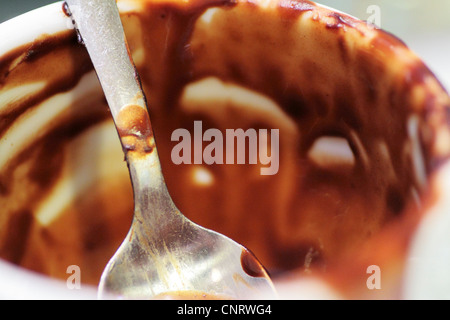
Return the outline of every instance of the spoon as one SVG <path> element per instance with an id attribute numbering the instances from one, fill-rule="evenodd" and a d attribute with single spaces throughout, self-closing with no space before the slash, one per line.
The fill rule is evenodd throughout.
<path id="1" fill-rule="evenodd" d="M 130 230 L 120 247 L 107 265 L 100 279 L 98 294 L 99 298 L 145 299 L 158 298 L 224 298 L 247 299 L 253 296 L 276 297 L 274 287 L 265 269 L 249 250 L 221 234 L 204 228 L 187 219 L 177 208 L 170 197 L 162 172 L 144 94 L 127 46 L 123 28 L 115 0 L 66 0 L 66 8 L 73 20 L 78 33 L 90 56 L 108 103 L 122 144 L 132 183 L 134 195 L 134 216 Z"/>

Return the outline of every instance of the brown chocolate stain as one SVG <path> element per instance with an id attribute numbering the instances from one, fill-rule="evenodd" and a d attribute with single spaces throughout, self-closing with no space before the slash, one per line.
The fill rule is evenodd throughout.
<path id="1" fill-rule="evenodd" d="M 315 3 L 311 1 L 306 1 L 286 0 L 281 0 L 278 4 L 278 10 L 284 19 L 295 20 L 303 13 L 307 11 L 313 11 L 316 7 Z"/>
<path id="2" fill-rule="evenodd" d="M 69 9 L 69 7 L 66 1 L 64 1 L 62 5 L 62 10 L 64 14 L 68 17 L 71 17 L 72 15 Z"/>
<path id="3" fill-rule="evenodd" d="M 29 232 L 34 222 L 34 218 L 32 212 L 26 210 L 15 212 L 9 217 L 6 228 L 9 230 L 15 230 L 9 233 L 9 235 L 3 242 L 0 246 L 0 257 L 14 263 L 19 264 L 23 255 L 27 249 Z"/>
<path id="4" fill-rule="evenodd" d="M 151 153 L 155 147 L 151 125 L 148 113 L 142 106 L 132 104 L 123 107 L 120 111 L 117 117 L 116 124 L 120 138 L 121 137 L 123 148 L 127 151 L 133 151 L 141 153 Z"/>
<path id="5" fill-rule="evenodd" d="M 241 255 L 241 266 L 244 272 L 250 276 L 253 277 L 265 277 L 266 273 L 263 266 L 262 265 L 257 259 L 253 253 L 247 249 L 243 249 Z"/>
<path id="6" fill-rule="evenodd" d="M 346 27 L 355 28 L 357 27 L 358 21 L 348 16 L 345 16 L 336 12 L 333 12 L 328 15 L 328 17 L 334 18 L 334 23 L 328 23 L 327 22 L 326 27 L 330 29 L 341 29 Z"/>
<path id="7" fill-rule="evenodd" d="M 0 60 L 0 90 L 3 86 L 1 84 L 8 79 L 8 85 L 14 87 L 20 85 L 20 81 L 27 82 L 34 78 L 39 79 L 44 65 L 47 68 L 53 68 L 53 72 L 45 79 L 47 83 L 46 87 L 37 94 L 25 97 L 13 103 L 8 106 L 8 112 L 3 113 L 0 119 L 0 135 L 4 133 L 13 123 L 17 119 L 32 106 L 37 105 L 53 93 L 69 90 L 75 86 L 83 75 L 87 73 L 93 69 L 91 62 L 87 53 L 83 47 L 78 44 L 76 37 L 72 32 L 63 32 L 59 34 L 50 36 L 43 36 L 29 45 L 25 45 L 8 53 Z M 48 59 L 49 55 L 53 55 L 53 61 Z M 12 62 L 14 62 L 14 68 L 10 69 Z M 2 71 L 6 78 L 1 78 Z M 61 68 L 62 64 L 66 67 Z M 21 61 L 15 62 L 16 59 Z"/>

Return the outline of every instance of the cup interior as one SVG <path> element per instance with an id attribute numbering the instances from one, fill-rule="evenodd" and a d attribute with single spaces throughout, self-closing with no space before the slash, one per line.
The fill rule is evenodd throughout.
<path id="1" fill-rule="evenodd" d="M 433 178 L 447 161 L 450 153 L 448 117 L 449 98 L 445 90 L 423 62 L 399 40 L 354 18 L 305 1 L 299 1 L 295 8 L 283 2 L 219 2 L 118 1 L 127 39 L 147 97 L 158 150 L 168 188 L 177 206 L 187 217 L 203 226 L 221 232 L 251 249 L 276 280 L 290 273 L 300 277 L 316 276 L 349 294 L 366 291 L 367 266 L 378 265 L 392 271 L 392 287 L 397 286 L 409 245 L 417 226 L 429 207 L 440 200 Z M 19 42 L 11 38 L 0 50 L 0 258 L 16 265 L 57 279 L 67 279 L 67 266 L 78 265 L 82 271 L 82 283 L 96 286 L 104 267 L 124 238 L 131 224 L 133 209 L 132 189 L 121 146 L 104 97 L 91 63 L 59 2 L 0 26 L 0 37 L 31 16 L 36 21 L 53 20 L 46 33 L 29 29 Z M 243 148 L 214 144 L 203 135 L 209 130 L 226 140 L 228 131 L 241 129 L 247 134 Z M 271 155 L 271 165 L 278 167 L 274 174 L 260 174 L 268 165 L 260 156 L 254 164 L 250 160 L 251 132 L 256 134 L 258 155 Z M 183 150 L 192 154 L 173 154 L 180 142 L 172 134 L 182 128 L 192 138 Z M 279 150 L 275 149 L 274 130 L 278 130 Z M 205 154 L 213 156 L 215 164 L 205 163 Z M 244 152 L 243 164 L 236 164 L 239 152 Z M 177 156 L 186 160 L 179 165 L 174 160 Z M 233 161 L 226 161 L 228 153 L 234 153 Z"/>

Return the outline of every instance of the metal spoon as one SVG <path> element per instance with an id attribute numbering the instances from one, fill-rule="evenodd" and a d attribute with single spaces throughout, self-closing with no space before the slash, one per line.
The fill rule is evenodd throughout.
<path id="1" fill-rule="evenodd" d="M 99 298 L 113 298 L 142 299 L 164 297 L 204 298 L 205 297 L 246 299 L 262 293 L 267 297 L 275 297 L 274 287 L 264 268 L 248 250 L 225 236 L 199 226 L 190 221 L 177 209 L 170 196 L 163 178 L 145 98 L 138 76 L 128 50 L 117 6 L 115 0 L 67 0 L 68 10 L 89 53 L 108 102 L 123 148 L 130 173 L 134 194 L 135 207 L 132 225 L 127 237 L 105 268 L 99 284 Z"/>

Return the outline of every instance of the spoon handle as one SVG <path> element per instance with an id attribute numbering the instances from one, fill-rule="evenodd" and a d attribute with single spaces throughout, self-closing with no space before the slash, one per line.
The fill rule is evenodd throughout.
<path id="1" fill-rule="evenodd" d="M 121 20 L 115 0 L 66 0 L 69 9 L 78 31 L 90 56 L 111 111 L 121 142 L 129 169 L 134 192 L 135 204 L 135 219 L 146 220 L 146 225 L 151 225 L 153 230 L 160 228 L 162 220 L 167 221 L 180 220 L 181 215 L 171 199 L 165 183 L 157 151 L 145 97 L 138 76 L 128 49 Z"/>
<path id="2" fill-rule="evenodd" d="M 89 37 L 83 37 L 82 39 L 88 51 L 103 89 L 114 119 L 116 121 L 119 113 L 123 106 L 132 103 L 147 108 L 141 86 L 133 63 L 132 63 L 120 17 L 115 0 L 65 0 L 69 7 L 72 18 L 76 23 L 76 27 L 80 35 L 85 35 L 89 34 Z"/>

